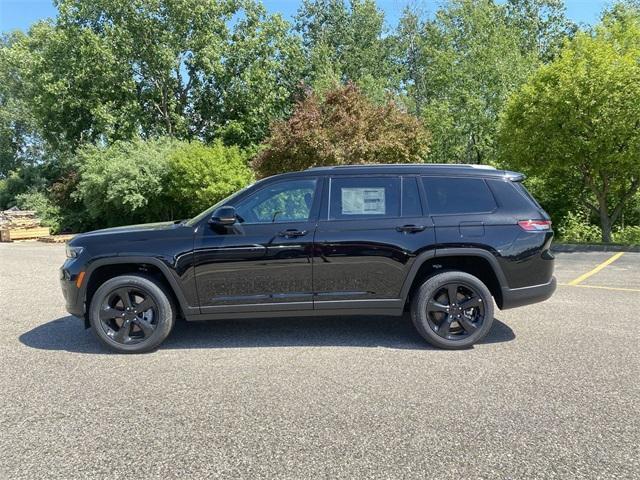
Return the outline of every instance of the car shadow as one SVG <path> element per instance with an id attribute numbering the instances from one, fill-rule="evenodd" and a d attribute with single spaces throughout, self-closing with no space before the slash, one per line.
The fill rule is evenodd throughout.
<path id="1" fill-rule="evenodd" d="M 172 333 L 159 349 L 222 348 L 293 347 L 314 347 L 323 346 L 346 347 L 378 347 L 396 349 L 436 350 L 425 342 L 414 329 L 409 316 L 399 317 L 309 317 L 238 320 L 222 320 L 202 322 L 177 322 Z M 85 330 L 82 321 L 72 316 L 66 316 L 45 323 L 19 336 L 20 343 L 32 348 L 94 354 L 112 353 L 107 348 L 102 346 L 90 330 Z M 514 330 L 496 318 L 490 333 L 479 344 L 507 342 L 515 339 Z"/>

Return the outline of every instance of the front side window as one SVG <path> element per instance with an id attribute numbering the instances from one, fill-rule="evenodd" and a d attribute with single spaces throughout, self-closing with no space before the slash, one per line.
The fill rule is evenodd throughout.
<path id="1" fill-rule="evenodd" d="M 400 216 L 400 179 L 396 177 L 349 177 L 345 178 L 332 178 L 330 188 L 329 219 L 361 219 L 395 217 Z"/>
<path id="2" fill-rule="evenodd" d="M 238 221 L 242 223 L 267 223 L 300 222 L 309 220 L 316 190 L 316 179 L 311 179 L 278 182 L 262 189 L 235 205 Z"/>
<path id="3" fill-rule="evenodd" d="M 429 210 L 431 214 L 440 215 L 447 215 L 491 212 L 497 208 L 495 200 L 484 179 L 472 178 L 438 177 L 423 177 L 424 186 L 426 191 Z"/>

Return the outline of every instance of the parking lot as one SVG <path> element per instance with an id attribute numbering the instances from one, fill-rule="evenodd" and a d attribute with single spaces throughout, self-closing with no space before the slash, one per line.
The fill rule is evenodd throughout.
<path id="1" fill-rule="evenodd" d="M 0 245 L 0 425 L 0 478 L 229 478 L 640 478 L 640 253 L 557 253 L 556 273 L 560 286 L 549 302 L 497 313 L 493 330 L 482 343 L 467 351 L 442 351 L 427 347 L 406 318 L 301 318 L 179 324 L 157 353 L 133 356 L 114 355 L 104 350 L 80 322 L 66 314 L 58 284 L 58 268 L 65 254 L 63 246 L 26 242 Z"/>

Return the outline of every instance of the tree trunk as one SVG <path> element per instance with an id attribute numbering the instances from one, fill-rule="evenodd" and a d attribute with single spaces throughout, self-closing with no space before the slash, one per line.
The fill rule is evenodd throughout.
<path id="1" fill-rule="evenodd" d="M 600 198 L 599 201 L 599 212 L 602 234 L 602 241 L 605 243 L 610 243 L 612 240 L 612 223 L 611 219 L 609 215 L 607 202 L 606 198 Z"/>
<path id="2" fill-rule="evenodd" d="M 612 240 L 612 227 L 621 215 L 624 207 L 631 199 L 640 188 L 640 177 L 632 178 L 631 184 L 627 190 L 623 192 L 617 204 L 610 215 L 609 210 L 609 205 L 607 197 L 608 187 L 607 178 L 603 179 L 604 188 L 599 190 L 596 186 L 591 177 L 587 176 L 586 180 L 598 201 L 598 206 L 591 205 L 591 209 L 599 215 L 602 232 L 602 241 L 609 244 Z"/>

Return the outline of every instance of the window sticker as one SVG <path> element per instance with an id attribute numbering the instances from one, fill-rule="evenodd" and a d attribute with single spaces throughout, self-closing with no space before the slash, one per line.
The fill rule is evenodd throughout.
<path id="1" fill-rule="evenodd" d="M 341 189 L 342 215 L 383 215 L 386 213 L 385 198 L 385 187 L 368 187 L 362 188 L 350 187 Z"/>

